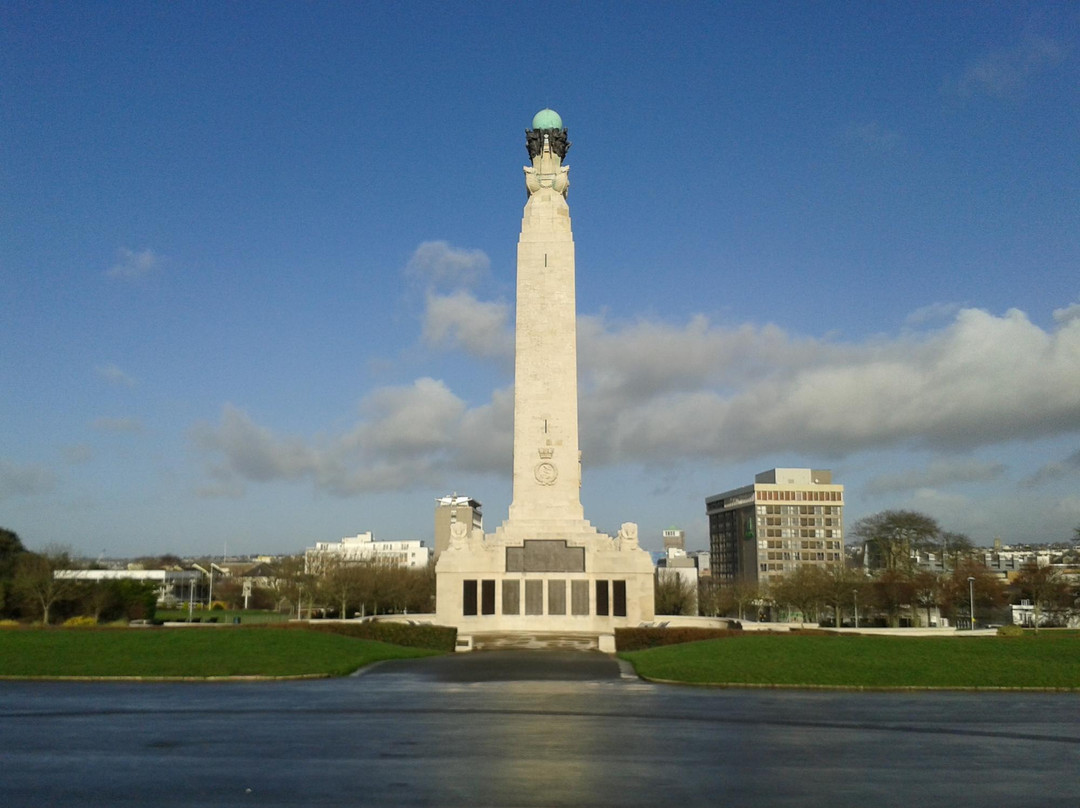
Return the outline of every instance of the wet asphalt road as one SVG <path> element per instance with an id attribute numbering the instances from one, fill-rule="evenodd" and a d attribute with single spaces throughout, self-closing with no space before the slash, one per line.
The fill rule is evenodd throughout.
<path id="1" fill-rule="evenodd" d="M 0 806 L 357 806 L 361 805 L 634 806 L 670 805 L 781 806 L 1070 806 L 1080 806 L 1080 698 L 1075 694 L 855 693 L 701 689 L 647 684 L 628 676 L 613 658 L 594 653 L 510 651 L 388 663 L 347 679 L 286 682 L 201 684 L 0 682 Z"/>

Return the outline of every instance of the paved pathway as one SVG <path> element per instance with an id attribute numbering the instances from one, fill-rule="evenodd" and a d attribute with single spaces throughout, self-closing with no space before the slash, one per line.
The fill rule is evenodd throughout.
<path id="1" fill-rule="evenodd" d="M 331 680 L 222 684 L 0 682 L 0 806 L 86 808 L 125 806 L 615 806 L 849 806 L 941 808 L 972 805 L 1076 808 L 1080 803 L 1080 700 L 1075 694 L 849 693 L 720 690 L 656 685 L 625 677 L 612 657 L 582 652 L 480 652 L 412 662 L 385 663 L 360 676 Z"/>

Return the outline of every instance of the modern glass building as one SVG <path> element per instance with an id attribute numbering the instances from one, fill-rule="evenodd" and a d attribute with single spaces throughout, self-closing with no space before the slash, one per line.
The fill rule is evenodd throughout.
<path id="1" fill-rule="evenodd" d="M 709 528 L 712 574 L 720 583 L 751 582 L 767 583 L 806 564 L 825 565 L 844 561 L 843 514 L 843 486 L 832 482 L 831 470 L 777 468 L 756 475 L 753 484 L 721 493 L 706 499 Z"/>

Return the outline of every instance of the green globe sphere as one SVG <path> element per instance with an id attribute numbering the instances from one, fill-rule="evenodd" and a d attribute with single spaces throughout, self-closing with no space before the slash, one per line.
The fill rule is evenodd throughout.
<path id="1" fill-rule="evenodd" d="M 545 108 L 535 115 L 532 122 L 532 129 L 536 130 L 545 129 L 556 129 L 560 130 L 564 127 L 562 120 L 558 113 L 549 108 Z"/>

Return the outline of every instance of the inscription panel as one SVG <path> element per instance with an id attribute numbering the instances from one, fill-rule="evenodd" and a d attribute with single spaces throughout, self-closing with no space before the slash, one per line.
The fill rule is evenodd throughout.
<path id="1" fill-rule="evenodd" d="M 585 572 L 585 547 L 568 547 L 566 540 L 525 540 L 522 547 L 506 547 L 506 572 Z"/>
<path id="2" fill-rule="evenodd" d="M 525 580 L 525 615 L 543 615 L 543 580 Z"/>
<path id="3" fill-rule="evenodd" d="M 548 615 L 566 615 L 566 580 L 550 580 L 548 583 Z"/>
<path id="4" fill-rule="evenodd" d="M 590 612 L 589 595 L 589 581 L 585 580 L 573 580 L 571 583 L 571 614 L 577 616 L 588 616 Z"/>
<path id="5" fill-rule="evenodd" d="M 502 614 L 507 615 L 520 615 L 520 581 L 516 580 L 502 580 Z"/>

